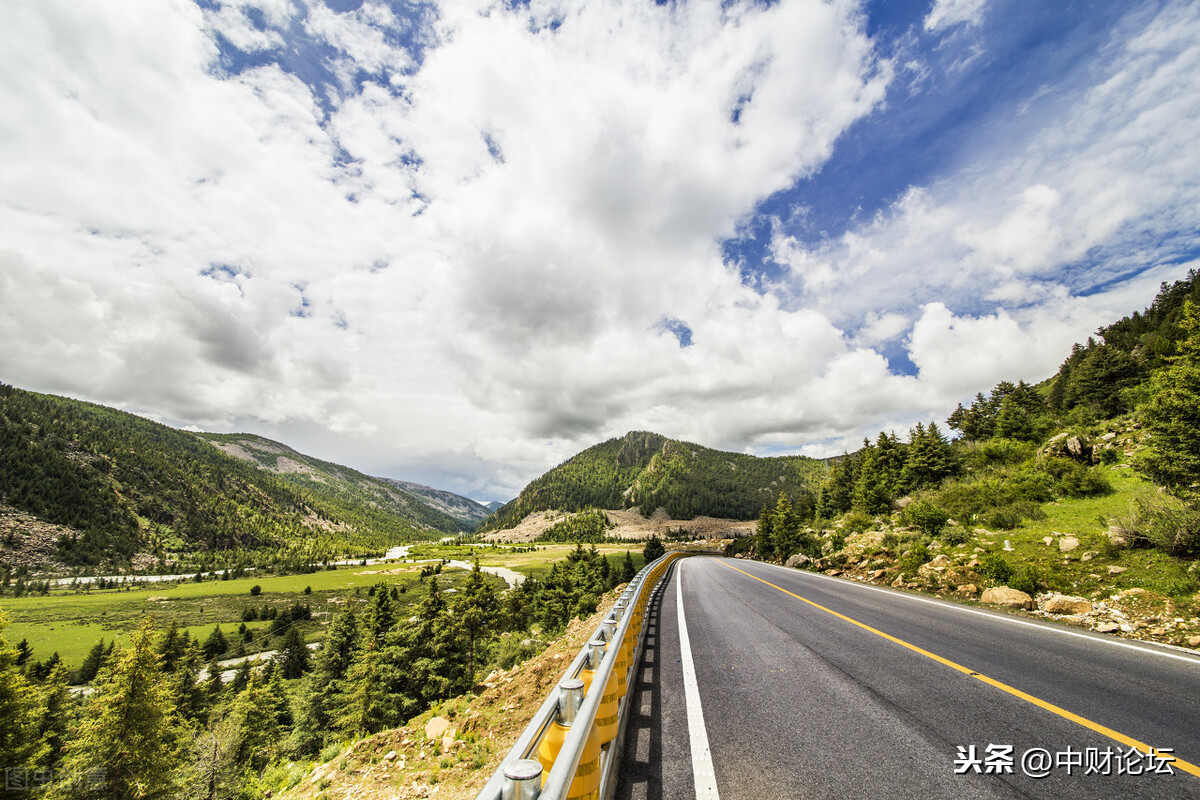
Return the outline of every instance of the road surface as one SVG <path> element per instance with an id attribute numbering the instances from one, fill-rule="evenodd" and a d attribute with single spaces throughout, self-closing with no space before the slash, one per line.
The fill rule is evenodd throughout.
<path id="1" fill-rule="evenodd" d="M 1176 649 L 1128 641 L 1058 625 L 744 560 L 698 557 L 681 560 L 672 571 L 650 613 L 645 656 L 633 685 L 632 710 L 616 797 L 625 800 L 676 798 L 955 798 L 1200 798 L 1200 658 Z M 1177 760 L 1166 775 L 1167 758 L 1143 757 L 1133 743 L 1172 750 Z"/>

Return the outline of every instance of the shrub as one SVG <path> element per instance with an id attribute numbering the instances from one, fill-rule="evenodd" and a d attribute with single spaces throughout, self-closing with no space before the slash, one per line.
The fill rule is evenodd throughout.
<path id="1" fill-rule="evenodd" d="M 971 535 L 963 526 L 953 526 L 944 530 L 941 536 L 942 541 L 950 545 L 957 545 L 964 544 L 970 540 Z"/>
<path id="2" fill-rule="evenodd" d="M 893 549 L 899 544 L 899 537 L 893 532 L 889 531 L 882 536 L 881 540 L 881 544 L 884 548 Z"/>
<path id="3" fill-rule="evenodd" d="M 949 513 L 944 509 L 925 499 L 921 499 L 907 505 L 901 513 L 901 519 L 908 525 L 915 526 L 925 534 L 931 536 L 937 536 L 945 526 L 950 517 Z"/>
<path id="4" fill-rule="evenodd" d="M 873 527 L 874 523 L 874 519 L 866 513 L 858 511 L 853 511 L 843 516 L 843 530 L 857 533 L 861 533 Z"/>
<path id="5" fill-rule="evenodd" d="M 902 572 L 909 573 L 913 573 L 922 565 L 929 561 L 931 557 L 926 543 L 922 540 L 917 540 L 903 556 L 899 559 L 898 564 Z"/>
<path id="6" fill-rule="evenodd" d="M 259 596 L 262 590 L 260 585 L 254 585 L 249 590 L 251 596 Z"/>
<path id="7" fill-rule="evenodd" d="M 989 528 L 997 530 L 1010 530 L 1019 527 L 1022 521 L 1020 512 L 1016 510 L 1012 504 L 994 509 L 984 516 L 984 524 Z"/>
<path id="8" fill-rule="evenodd" d="M 1132 547 L 1155 547 L 1177 556 L 1200 555 L 1200 510 L 1169 494 L 1157 493 L 1139 496 L 1135 499 L 1130 517 L 1119 521 L 1118 526 Z"/>
<path id="9" fill-rule="evenodd" d="M 974 450 L 973 459 L 978 466 L 999 466 L 1020 464 L 1032 458 L 1036 453 L 1037 448 L 1033 443 L 1004 438 L 995 438 L 982 443 Z"/>
<path id="10" fill-rule="evenodd" d="M 1054 478 L 1057 493 L 1070 497 L 1090 497 L 1107 495 L 1113 493 L 1113 487 L 1102 472 L 1068 459 L 1054 457 L 1045 459 L 1044 470 Z"/>
<path id="11" fill-rule="evenodd" d="M 1007 583 L 1014 573 L 1011 564 L 1001 555 L 993 552 L 984 555 L 980 562 L 979 572 L 985 576 L 1001 584 Z"/>
<path id="12" fill-rule="evenodd" d="M 1036 568 L 1027 564 L 1022 566 L 1018 572 L 1007 581 L 1007 585 L 1011 588 L 1024 592 L 1032 597 L 1043 585 L 1040 573 Z"/>

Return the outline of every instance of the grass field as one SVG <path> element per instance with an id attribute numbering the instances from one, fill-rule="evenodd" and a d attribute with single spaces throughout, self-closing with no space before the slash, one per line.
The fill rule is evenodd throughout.
<path id="1" fill-rule="evenodd" d="M 1112 548 L 1108 543 L 1107 530 L 1117 519 L 1129 516 L 1135 498 L 1141 494 L 1155 491 L 1154 487 L 1126 466 L 1112 466 L 1104 469 L 1115 491 L 1104 497 L 1060 500 L 1042 505 L 1046 519 L 1025 522 L 1022 528 L 994 532 L 987 537 L 1014 566 L 1030 564 L 1039 572 L 1047 588 L 1068 593 L 1096 597 L 1129 588 L 1139 587 L 1187 601 L 1200 587 L 1193 560 L 1177 558 L 1156 549 Z M 1061 552 L 1057 543 L 1063 535 L 1078 538 L 1079 548 L 1068 553 Z M 1125 570 L 1117 575 L 1109 575 L 1108 566 L 1121 566 Z M 1006 540 L 1012 548 L 1011 552 L 1001 550 Z"/>
<path id="2" fill-rule="evenodd" d="M 160 628 L 174 622 L 202 642 L 218 623 L 232 645 L 245 608 L 269 606 L 284 609 L 296 602 L 311 604 L 316 622 L 303 625 L 309 639 L 319 637 L 320 626 L 341 604 L 341 599 L 355 592 L 363 593 L 380 582 L 397 588 L 403 615 L 426 595 L 419 573 L 426 564 L 400 562 L 292 575 L 266 575 L 227 580 L 131 586 L 128 590 L 58 590 L 46 596 L 0 597 L 0 609 L 11 622 L 2 635 L 12 644 L 26 639 L 33 649 L 33 660 L 44 660 L 56 651 L 68 667 L 77 667 L 97 641 L 126 640 L 149 615 Z M 410 553 L 414 559 L 440 558 L 467 561 L 478 555 L 483 566 L 503 566 L 529 576 L 545 577 L 552 562 L 566 557 L 573 545 L 545 545 L 532 552 L 513 552 L 513 548 L 430 545 L 419 545 Z M 270 621 L 247 622 L 256 632 L 255 640 L 245 646 L 248 653 L 272 648 L 278 643 L 266 634 Z M 438 581 L 443 589 L 453 588 L 467 576 L 463 570 L 446 566 Z M 603 545 L 599 548 L 618 568 L 626 548 Z M 636 568 L 643 566 L 640 547 L 631 551 Z M 498 589 L 505 585 L 501 579 L 489 576 Z M 260 587 L 260 595 L 250 595 L 253 586 Z"/>
<path id="3" fill-rule="evenodd" d="M 143 586 L 115 590 L 67 592 L 18 598 L 0 597 L 0 608 L 11 621 L 3 636 L 12 643 L 25 639 L 34 649 L 33 659 L 42 660 L 57 651 L 67 666 L 76 667 L 99 639 L 123 641 L 138 628 L 144 618 L 152 616 L 157 627 L 165 627 L 173 620 L 203 642 L 218 622 L 231 642 L 237 639 L 236 632 L 246 608 L 269 606 L 284 609 L 296 602 L 308 603 L 319 621 L 339 607 L 338 600 L 356 591 L 363 592 L 378 582 L 397 587 L 402 606 L 416 605 L 426 592 L 418 577 L 420 565 L 381 565 L 286 576 L 263 576 L 224 581 Z M 439 578 L 441 588 L 453 588 L 466 576 L 463 570 L 446 569 Z M 274 642 L 260 635 L 247 648 L 248 652 L 271 648 Z M 247 623 L 250 628 L 264 629 L 270 626 L 269 620 Z M 259 585 L 262 594 L 251 596 L 250 589 Z"/>

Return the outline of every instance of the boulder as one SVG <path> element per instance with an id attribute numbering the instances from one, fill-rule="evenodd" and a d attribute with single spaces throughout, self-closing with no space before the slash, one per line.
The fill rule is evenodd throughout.
<path id="1" fill-rule="evenodd" d="M 1014 608 L 1033 609 L 1033 599 L 1027 593 L 1005 586 L 986 589 L 980 599 L 984 603 Z"/>
<path id="2" fill-rule="evenodd" d="M 432 739 L 437 739 L 443 737 L 450 725 L 449 720 L 439 716 L 435 716 L 428 721 L 425 726 L 425 733 L 427 738 Z"/>
<path id="3" fill-rule="evenodd" d="M 1041 609 L 1050 614 L 1081 614 L 1090 613 L 1093 609 L 1091 602 L 1083 598 L 1055 594 L 1045 599 Z"/>
<path id="4" fill-rule="evenodd" d="M 1078 539 L 1074 537 L 1067 536 L 1059 540 L 1058 545 L 1060 551 L 1065 553 L 1070 552 L 1076 549 L 1081 545 Z"/>
<path id="5" fill-rule="evenodd" d="M 1107 569 L 1107 573 L 1110 575 L 1118 575 L 1124 572 L 1128 568 L 1120 566 L 1110 565 Z"/>
<path id="6" fill-rule="evenodd" d="M 971 596 L 976 596 L 979 592 L 978 587 L 973 583 L 969 583 L 958 587 L 958 591 Z"/>
<path id="7" fill-rule="evenodd" d="M 1072 457 L 1078 460 L 1083 460 L 1085 457 L 1090 459 L 1090 448 L 1080 436 L 1073 436 L 1068 438 L 1064 444 L 1067 453 Z"/>
<path id="8" fill-rule="evenodd" d="M 808 564 L 812 560 L 808 556 L 802 553 L 797 553 L 788 558 L 785 564 L 786 567 L 793 568 L 799 568 Z"/>
<path id="9" fill-rule="evenodd" d="M 1189 646 L 1196 648 L 1200 648 L 1200 635 L 1196 636 L 1192 636 L 1188 637 L 1187 642 Z"/>
<path id="10" fill-rule="evenodd" d="M 1123 531 L 1119 526 L 1113 525 L 1108 528 L 1107 535 L 1112 545 L 1119 548 L 1127 545 L 1127 539 Z"/>
<path id="11" fill-rule="evenodd" d="M 1110 622 L 1097 625 L 1094 629 L 1098 632 L 1105 633 L 1111 633 L 1119 631 L 1121 627 L 1118 623 Z"/>

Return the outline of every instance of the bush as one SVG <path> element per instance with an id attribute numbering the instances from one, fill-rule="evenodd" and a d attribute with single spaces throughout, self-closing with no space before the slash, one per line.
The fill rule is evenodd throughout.
<path id="1" fill-rule="evenodd" d="M 1026 564 L 1022 566 L 1018 572 L 1008 580 L 1007 584 L 1010 588 L 1022 591 L 1032 596 L 1040 589 L 1045 586 L 1042 582 L 1040 573 L 1034 566 Z"/>
<path id="2" fill-rule="evenodd" d="M 843 530 L 857 533 L 861 533 L 873 527 L 875 519 L 867 514 L 859 511 L 853 511 L 846 514 L 843 518 Z"/>
<path id="3" fill-rule="evenodd" d="M 1017 501 L 992 510 L 984 516 L 984 524 L 989 528 L 1001 530 L 1009 530 L 1020 527 L 1025 520 L 1039 520 L 1044 519 L 1046 515 L 1039 504 L 1029 501 Z"/>
<path id="4" fill-rule="evenodd" d="M 931 536 L 937 536 L 945 526 L 950 517 L 949 513 L 944 509 L 927 500 L 923 499 L 911 503 L 905 507 L 901 514 L 901 519 L 905 524 L 917 527 L 925 534 Z"/>
<path id="5" fill-rule="evenodd" d="M 1035 456 L 1037 449 L 1033 443 L 1003 438 L 995 438 L 982 443 L 972 451 L 971 456 L 972 465 L 981 467 L 1015 465 L 1023 463 Z"/>
<path id="6" fill-rule="evenodd" d="M 1200 510 L 1169 494 L 1156 493 L 1138 496 L 1134 502 L 1134 508 L 1129 518 L 1120 520 L 1117 524 L 1131 547 L 1156 547 L 1176 556 L 1200 555 Z"/>
<path id="7" fill-rule="evenodd" d="M 889 531 L 882 536 L 881 541 L 881 545 L 889 550 L 895 548 L 899 543 L 899 537 L 893 532 Z"/>
<path id="8" fill-rule="evenodd" d="M 909 573 L 915 573 L 919 567 L 929 561 L 931 557 L 926 543 L 922 540 L 917 540 L 903 556 L 898 560 L 898 565 L 902 572 Z"/>
<path id="9" fill-rule="evenodd" d="M 253 585 L 249 591 L 251 596 L 259 596 L 262 590 L 260 585 Z"/>
<path id="10" fill-rule="evenodd" d="M 1070 497 L 1090 497 L 1107 495 L 1113 493 L 1113 487 L 1104 474 L 1099 470 L 1087 467 L 1077 462 L 1062 458 L 1053 457 L 1045 459 L 1044 470 L 1054 478 L 1056 493 Z"/>
<path id="11" fill-rule="evenodd" d="M 963 526 L 953 526 L 944 530 L 941 536 L 942 541 L 952 546 L 957 545 L 964 544 L 970 540 L 971 535 Z"/>
<path id="12" fill-rule="evenodd" d="M 1012 565 L 1002 556 L 995 552 L 986 554 L 980 560 L 981 564 L 979 568 L 980 573 L 998 583 L 1003 584 L 1007 583 L 1014 573 Z"/>

